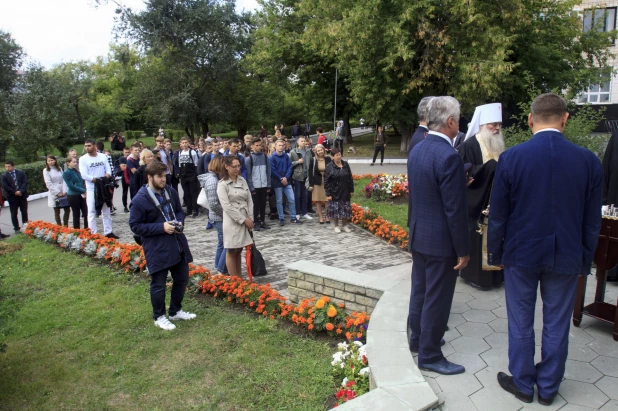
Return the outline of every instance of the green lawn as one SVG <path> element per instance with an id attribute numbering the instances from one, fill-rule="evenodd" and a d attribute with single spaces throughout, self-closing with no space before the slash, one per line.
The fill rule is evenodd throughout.
<path id="1" fill-rule="evenodd" d="M 141 277 L 118 272 L 84 257 L 61 251 L 53 246 L 20 236 L 0 245 L 0 345 L 6 344 L 6 351 L 0 354 L 0 409 L 60 410 L 65 409 L 190 410 L 289 409 L 322 410 L 333 391 L 330 365 L 332 349 L 324 342 L 290 333 L 282 324 L 239 311 L 226 303 L 211 300 L 207 309 L 203 299 L 187 296 L 184 308 L 199 315 L 196 320 L 179 323 L 176 330 L 168 332 L 156 328 L 152 323 L 147 281 Z M 7 244 L 23 244 L 22 250 L 2 254 L 2 248 Z"/>
<path id="2" fill-rule="evenodd" d="M 394 224 L 398 224 L 408 232 L 407 219 L 408 207 L 407 203 L 402 204 L 398 202 L 396 204 L 392 201 L 376 201 L 372 199 L 366 198 L 363 189 L 372 179 L 366 178 L 367 179 L 355 180 L 355 191 L 351 201 L 362 206 L 368 207 L 381 215 L 386 220 Z"/>
<path id="3" fill-rule="evenodd" d="M 348 145 L 343 145 L 347 155 L 347 146 L 351 145 L 354 146 L 357 152 L 353 157 L 373 157 L 374 149 L 374 141 L 373 143 L 374 133 L 364 135 L 353 138 L 353 143 Z M 396 136 L 392 133 L 387 133 L 388 139 L 388 143 L 385 150 L 385 158 L 406 158 L 407 154 L 400 153 L 401 135 Z"/>

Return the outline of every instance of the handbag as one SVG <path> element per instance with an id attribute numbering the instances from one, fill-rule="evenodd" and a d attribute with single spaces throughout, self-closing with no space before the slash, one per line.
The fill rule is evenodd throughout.
<path id="1" fill-rule="evenodd" d="M 265 276 L 267 273 L 265 262 L 261 254 L 257 248 L 254 241 L 253 242 L 253 243 L 247 246 L 245 255 L 248 275 L 250 281 L 253 281 L 253 277 Z M 253 241 L 253 232 L 249 231 L 251 237 Z"/>
<path id="2" fill-rule="evenodd" d="M 197 204 L 207 209 L 208 207 L 208 203 L 206 193 L 206 189 L 204 188 L 202 188 L 199 195 L 198 196 L 197 200 Z"/>
<path id="3" fill-rule="evenodd" d="M 56 207 L 65 208 L 70 206 L 69 203 L 67 196 L 66 195 L 62 197 L 57 197 L 55 200 Z"/>

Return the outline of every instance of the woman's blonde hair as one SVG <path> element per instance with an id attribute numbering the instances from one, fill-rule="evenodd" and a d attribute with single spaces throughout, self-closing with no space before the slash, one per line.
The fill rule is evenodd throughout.
<path id="1" fill-rule="evenodd" d="M 318 148 L 321 148 L 323 150 L 324 156 L 326 155 L 326 151 L 324 146 L 321 144 L 317 144 L 316 146 L 315 144 L 314 151 L 317 158 L 317 152 Z"/>
<path id="2" fill-rule="evenodd" d="M 139 164 L 142 165 L 146 165 L 145 161 L 145 157 L 148 155 L 152 155 L 154 156 L 152 152 L 148 149 L 143 149 L 140 153 L 140 159 Z"/>
<path id="3" fill-rule="evenodd" d="M 275 143 L 269 143 L 268 146 L 268 155 L 270 156 L 275 150 Z"/>

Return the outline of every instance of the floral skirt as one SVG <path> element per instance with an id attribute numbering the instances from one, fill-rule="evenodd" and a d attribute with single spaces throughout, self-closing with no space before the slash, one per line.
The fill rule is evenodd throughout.
<path id="1" fill-rule="evenodd" d="M 332 219 L 348 219 L 352 218 L 352 210 L 350 201 L 329 201 L 327 207 L 327 216 Z"/>

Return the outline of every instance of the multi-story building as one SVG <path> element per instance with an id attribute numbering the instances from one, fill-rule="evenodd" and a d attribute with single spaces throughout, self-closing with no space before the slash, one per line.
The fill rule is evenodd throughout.
<path id="1" fill-rule="evenodd" d="M 618 0 L 583 0 L 579 8 L 578 8 L 583 17 L 583 31 L 594 30 L 610 31 L 616 29 L 617 18 Z M 578 97 L 577 103 L 582 104 L 591 104 L 605 107 L 605 118 L 609 120 L 618 120 L 618 76 L 615 72 L 609 80 L 592 86 Z M 610 50 L 616 57 L 610 60 L 610 64 L 618 70 L 618 44 L 614 44 Z M 603 128 L 607 129 L 607 123 Z"/>

